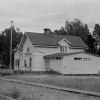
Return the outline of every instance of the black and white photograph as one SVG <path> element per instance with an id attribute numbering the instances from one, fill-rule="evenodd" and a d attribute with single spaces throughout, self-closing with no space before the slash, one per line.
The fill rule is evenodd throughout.
<path id="1" fill-rule="evenodd" d="M 0 0 L 0 100 L 100 100 L 100 0 Z"/>

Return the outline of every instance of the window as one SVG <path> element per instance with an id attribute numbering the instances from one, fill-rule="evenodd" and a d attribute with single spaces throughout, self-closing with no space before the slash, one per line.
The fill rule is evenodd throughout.
<path id="1" fill-rule="evenodd" d="M 15 61 L 15 66 L 17 66 L 17 61 Z"/>
<path id="2" fill-rule="evenodd" d="M 62 52 L 62 46 L 60 46 L 60 52 Z"/>
<path id="3" fill-rule="evenodd" d="M 65 52 L 67 52 L 67 46 L 65 46 Z"/>
<path id="4" fill-rule="evenodd" d="M 88 61 L 92 59 L 90 58 L 83 58 L 75 57 L 74 60 L 83 60 Z"/>
<path id="5" fill-rule="evenodd" d="M 47 61 L 48 61 L 51 59 L 49 58 L 44 59 Z"/>
<path id="6" fill-rule="evenodd" d="M 63 46 L 62 45 L 63 51 L 64 52 L 65 47 Z"/>
<path id="7" fill-rule="evenodd" d="M 16 60 L 15 62 L 15 66 L 19 66 L 19 60 Z"/>
<path id="8" fill-rule="evenodd" d="M 62 53 L 67 52 L 67 46 L 61 46 L 60 48 L 60 52 L 64 52 Z"/>
<path id="9" fill-rule="evenodd" d="M 27 47 L 27 52 L 30 52 L 30 47 Z"/>
<path id="10" fill-rule="evenodd" d="M 60 60 L 61 58 L 60 57 L 56 57 L 56 60 Z"/>
<path id="11" fill-rule="evenodd" d="M 24 66 L 27 67 L 27 64 L 25 59 L 24 62 Z"/>
<path id="12" fill-rule="evenodd" d="M 90 58 L 83 58 L 83 60 L 87 60 L 87 61 L 92 59 Z"/>
<path id="13" fill-rule="evenodd" d="M 82 60 L 82 58 L 79 58 L 75 57 L 74 60 Z"/>

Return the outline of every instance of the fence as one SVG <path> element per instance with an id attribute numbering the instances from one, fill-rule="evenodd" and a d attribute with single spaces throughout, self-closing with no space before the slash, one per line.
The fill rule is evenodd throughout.
<path id="1" fill-rule="evenodd" d="M 4 75 L 11 74 L 12 74 L 14 70 L 12 69 L 0 69 L 0 74 Z"/>

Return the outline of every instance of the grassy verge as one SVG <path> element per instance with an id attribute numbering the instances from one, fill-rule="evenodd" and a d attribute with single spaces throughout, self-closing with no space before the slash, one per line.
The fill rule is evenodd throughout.
<path id="1" fill-rule="evenodd" d="M 4 91 L 0 91 L 0 93 L 4 95 L 4 96 L 8 96 L 6 97 L 0 97 L 0 100 L 38 100 L 40 99 L 38 99 L 31 93 L 23 94 L 21 90 L 19 88 L 13 87 L 13 89 L 8 90 Z M 9 98 L 10 96 L 10 99 Z M 13 99 L 11 99 L 11 98 L 12 98 Z"/>
<path id="2" fill-rule="evenodd" d="M 43 77 L 41 76 L 43 75 L 37 75 L 39 76 L 35 75 L 31 76 L 33 75 L 16 75 L 14 76 L 5 76 L 6 78 L 10 78 L 14 79 L 21 80 L 28 82 L 32 82 L 46 84 L 58 86 L 60 87 L 71 88 L 83 90 L 86 90 L 96 92 L 100 92 L 100 80 L 99 76 L 68 76 L 54 75 L 50 75 L 46 77 L 47 76 Z"/>

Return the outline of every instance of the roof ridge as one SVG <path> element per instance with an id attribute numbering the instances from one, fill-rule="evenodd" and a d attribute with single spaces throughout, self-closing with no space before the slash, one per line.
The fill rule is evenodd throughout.
<path id="1" fill-rule="evenodd" d="M 42 34 L 44 33 L 34 32 L 24 32 L 27 33 L 38 34 Z"/>

